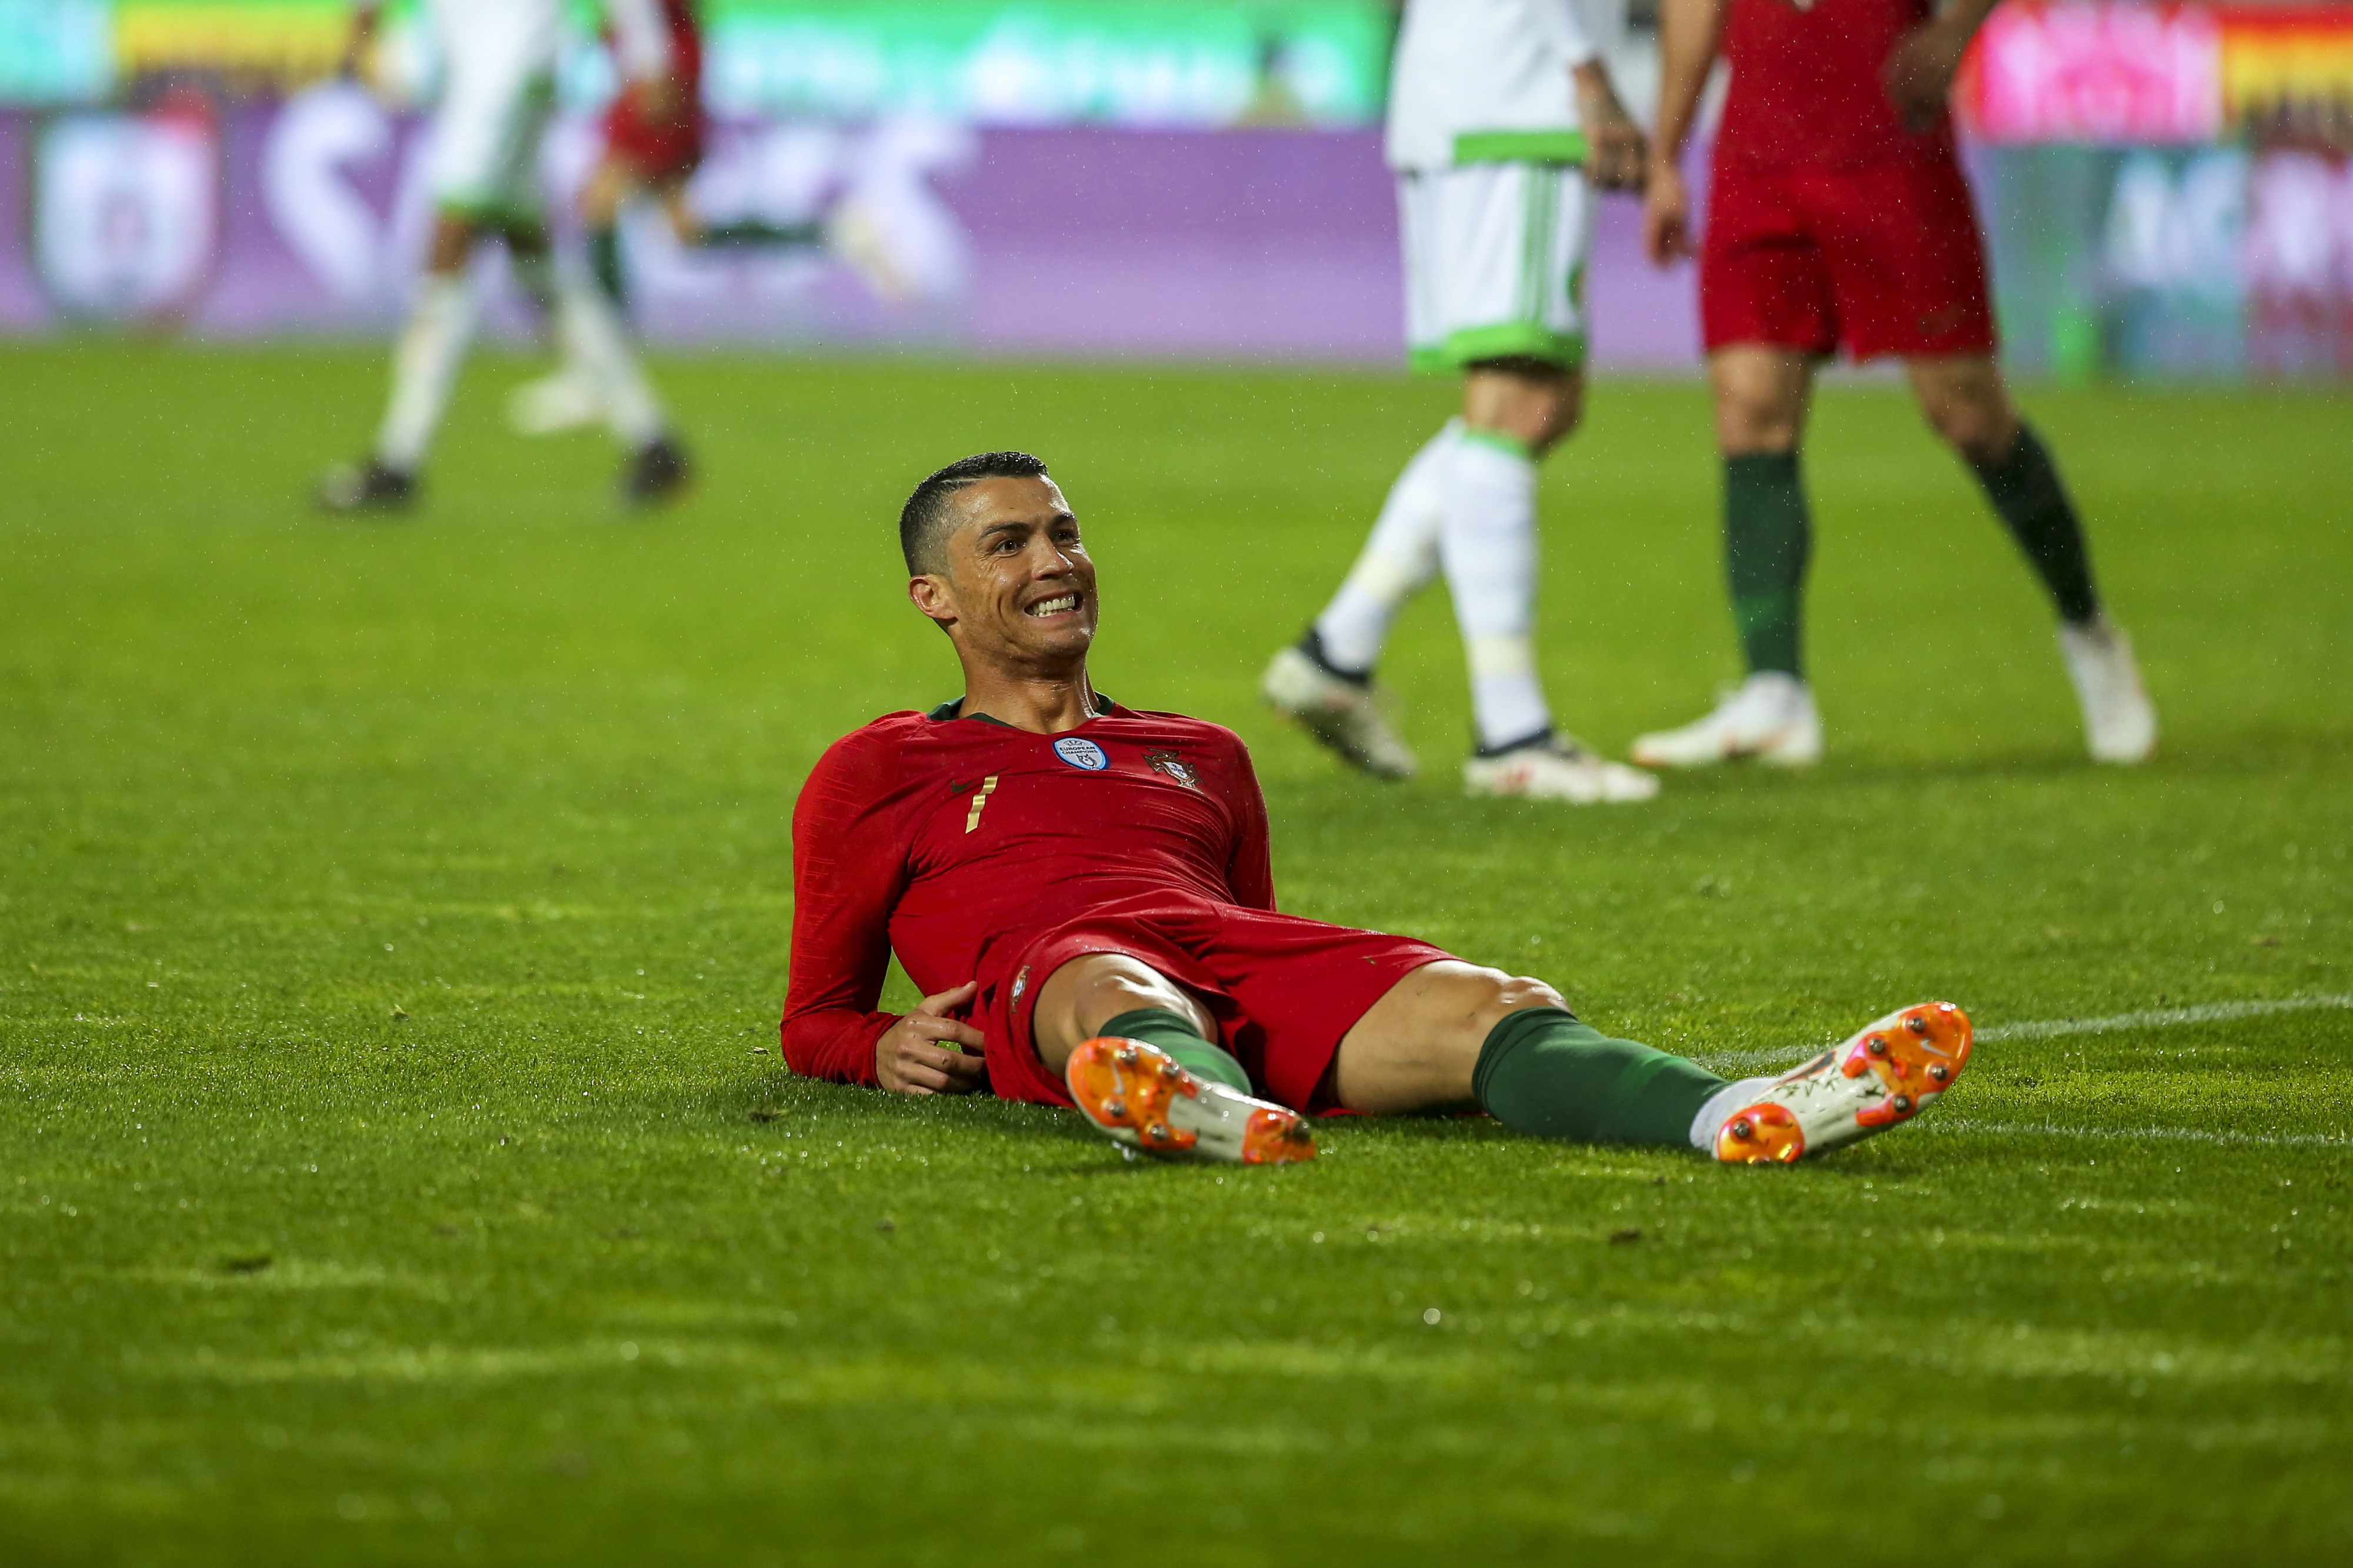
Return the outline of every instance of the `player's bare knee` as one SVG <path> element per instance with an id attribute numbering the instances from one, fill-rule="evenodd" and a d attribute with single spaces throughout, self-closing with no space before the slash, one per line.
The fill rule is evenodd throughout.
<path id="1" fill-rule="evenodd" d="M 2015 439 L 2016 422 L 2005 406 L 1957 400 L 1925 409 L 1926 420 L 1936 434 L 1971 464 L 1981 467 L 1996 464 L 2005 458 Z"/>
<path id="2" fill-rule="evenodd" d="M 1104 953 L 1083 956 L 1059 969 L 1047 984 L 1064 1005 L 1057 1010 L 1068 1018 L 1068 1032 L 1076 1039 L 1096 1035 L 1113 1018 L 1145 1008 L 1176 1012 L 1205 1029 L 1208 1024 L 1206 1013 L 1191 994 L 1145 963 L 1126 955 Z M 1040 1007 L 1047 1005 L 1049 995 L 1041 991 Z"/>
<path id="3" fill-rule="evenodd" d="M 1460 999 L 1463 1005 L 1461 1012 L 1462 1041 L 1475 1051 L 1498 1025 L 1513 1014 L 1537 1007 L 1565 1007 L 1565 1004 L 1559 993 L 1544 981 L 1528 976 L 1514 976 L 1498 970 L 1481 969 L 1464 976 L 1466 994 Z"/>
<path id="4" fill-rule="evenodd" d="M 1510 1015 L 1537 1007 L 1565 1008 L 1565 1001 L 1557 991 L 1541 979 L 1525 976 L 1506 976 L 1497 975 L 1490 998 L 1476 1015 L 1475 1023 L 1482 1039 Z"/>
<path id="5" fill-rule="evenodd" d="M 1796 448 L 1799 425 L 1795 415 L 1774 400 L 1734 395 L 1719 401 L 1717 425 L 1719 444 L 1725 456 L 1787 453 Z"/>

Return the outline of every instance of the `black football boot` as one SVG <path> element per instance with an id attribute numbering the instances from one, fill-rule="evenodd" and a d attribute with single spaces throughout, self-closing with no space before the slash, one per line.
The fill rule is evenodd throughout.
<path id="1" fill-rule="evenodd" d="M 419 488 L 416 476 L 391 468 L 373 458 L 362 465 L 339 467 L 330 471 L 319 485 L 315 499 L 321 510 L 338 515 L 389 515 L 407 512 L 415 504 Z"/>

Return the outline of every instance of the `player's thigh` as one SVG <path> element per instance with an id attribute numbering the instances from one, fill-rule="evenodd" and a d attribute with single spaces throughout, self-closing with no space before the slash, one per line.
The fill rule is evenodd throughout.
<path id="1" fill-rule="evenodd" d="M 1096 952 L 1079 954 L 1056 967 L 1040 985 L 1031 1016 L 1031 1036 L 1039 1058 L 1050 1069 L 1060 1075 L 1078 1044 L 1097 1035 L 1110 1019 L 1140 1008 L 1164 1008 L 1187 1016 L 1207 1039 L 1219 1038 L 1215 1020 L 1194 995 L 1142 961 L 1124 952 Z"/>
<path id="2" fill-rule="evenodd" d="M 1778 349 L 1811 362 L 1835 352 L 1842 326 L 1826 259 L 1793 195 L 1789 179 L 1752 172 L 1724 170 L 1711 192 L 1700 257 L 1700 300 L 1704 345 L 1712 357 L 1727 349 L 1755 346 Z"/>
<path id="3" fill-rule="evenodd" d="M 1398 1113 L 1472 1103 L 1473 1077 L 1480 1053 L 1493 1029 L 1511 1014 L 1537 1006 L 1562 1007 L 1561 996 L 1545 983 L 1448 958 L 1410 970 L 1361 1016 L 1342 1040 L 1334 1065 L 1334 1089 L 1342 1107 L 1369 1113 Z"/>
<path id="4" fill-rule="evenodd" d="M 1735 342 L 1712 350 L 1707 360 L 1720 449 L 1729 456 L 1791 451 L 1799 445 L 1805 425 L 1818 359 L 1800 351 L 1770 342 Z"/>
<path id="5" fill-rule="evenodd" d="M 1578 169 L 1554 163 L 1497 161 L 1413 174 L 1407 201 L 1409 339 L 1417 363 L 1425 368 L 1462 368 L 1482 361 L 1524 359 L 1569 372 L 1582 364 L 1585 343 L 1583 286 L 1591 230 L 1592 196 Z"/>
<path id="6" fill-rule="evenodd" d="M 1911 158 L 1860 172 L 1823 172 L 1806 182 L 1808 215 L 1821 237 L 1848 347 L 1858 360 L 1889 353 L 1911 358 L 1991 354 L 1997 346 L 1984 247 L 1970 191 L 1957 161 L 1947 153 Z"/>

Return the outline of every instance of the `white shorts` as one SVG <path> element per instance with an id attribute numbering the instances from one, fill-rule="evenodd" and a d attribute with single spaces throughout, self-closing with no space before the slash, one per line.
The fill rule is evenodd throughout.
<path id="1" fill-rule="evenodd" d="M 1410 360 L 1415 369 L 1451 372 L 1480 360 L 1520 356 L 1569 368 L 1582 364 L 1585 352 L 1583 287 L 1591 234 L 1592 196 L 1580 167 L 1555 163 L 1493 162 L 1398 174 L 1398 188 L 1406 290 L 1407 335 Z"/>
<path id="2" fill-rule="evenodd" d="M 538 48 L 515 47 L 521 40 L 501 39 L 510 47 L 477 49 L 452 48 L 446 58 L 442 93 L 433 118 L 428 168 L 429 191 L 437 208 L 490 220 L 536 221 L 545 207 L 539 163 L 543 140 L 556 102 L 552 61 Z"/>

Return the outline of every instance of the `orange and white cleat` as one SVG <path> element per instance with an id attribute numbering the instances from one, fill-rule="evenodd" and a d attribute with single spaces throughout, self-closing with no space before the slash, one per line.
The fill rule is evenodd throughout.
<path id="1" fill-rule="evenodd" d="M 1912 1119 L 1936 1100 L 1962 1074 L 1971 1053 L 1972 1027 L 1966 1015 L 1953 1004 L 1938 1002 L 1906 1007 L 1868 1026 L 1844 1043 L 1761 1089 L 1749 1103 L 1725 1118 L 1713 1145 L 1718 1161 L 1737 1163 L 1787 1163 L 1833 1150 Z"/>
<path id="2" fill-rule="evenodd" d="M 1166 1052 L 1145 1041 L 1102 1036 L 1082 1042 L 1071 1052 L 1065 1079 L 1079 1109 L 1115 1142 L 1166 1159 L 1274 1165 L 1314 1159 L 1317 1151 L 1304 1117 L 1286 1108 L 1250 1098 L 1228 1087 L 1195 1077 Z"/>

